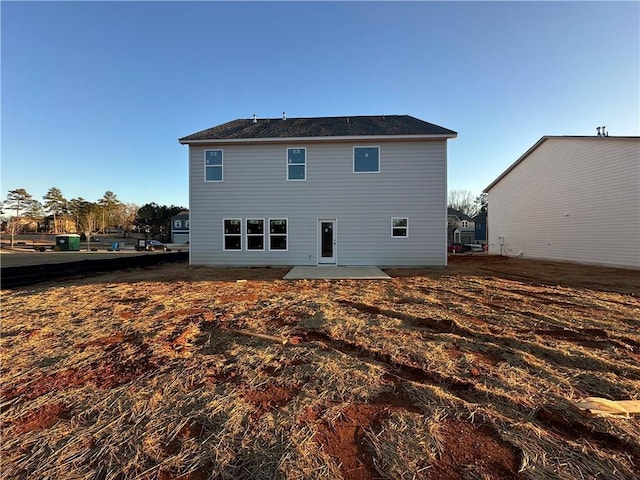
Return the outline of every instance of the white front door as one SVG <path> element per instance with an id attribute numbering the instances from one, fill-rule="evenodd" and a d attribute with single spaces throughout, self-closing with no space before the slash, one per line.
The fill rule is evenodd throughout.
<path id="1" fill-rule="evenodd" d="M 327 265 L 336 265 L 336 219 L 318 219 L 318 245 L 319 249 L 318 264 Z"/>

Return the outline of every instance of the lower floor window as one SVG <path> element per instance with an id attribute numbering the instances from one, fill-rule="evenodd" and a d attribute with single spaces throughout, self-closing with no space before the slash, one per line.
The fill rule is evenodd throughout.
<path id="1" fill-rule="evenodd" d="M 224 250 L 242 250 L 242 228 L 242 223 L 240 219 L 224 219 Z"/>
<path id="2" fill-rule="evenodd" d="M 408 237 L 408 217 L 396 217 L 392 219 L 392 237 Z"/>
<path id="3" fill-rule="evenodd" d="M 247 219 L 246 222 L 247 246 L 247 250 L 264 250 L 264 219 Z"/>
<path id="4" fill-rule="evenodd" d="M 287 250 L 287 239 L 288 235 L 287 224 L 287 219 L 269 219 L 269 250 Z"/>

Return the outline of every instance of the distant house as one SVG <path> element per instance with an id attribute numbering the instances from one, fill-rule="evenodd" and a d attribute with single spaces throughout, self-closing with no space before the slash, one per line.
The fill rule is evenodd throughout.
<path id="1" fill-rule="evenodd" d="M 544 136 L 484 190 L 488 193 L 488 228 L 490 253 L 640 269 L 640 137 L 578 136 Z"/>
<path id="2" fill-rule="evenodd" d="M 446 184 L 447 140 L 457 137 L 455 132 L 407 115 L 263 119 L 239 119 L 181 138 L 179 143 L 189 145 L 190 264 L 217 265 L 368 265 L 391 266 L 446 265 Z"/>
<path id="3" fill-rule="evenodd" d="M 475 237 L 475 232 L 474 221 L 469 216 L 458 210 L 449 207 L 447 210 L 447 216 L 448 244 L 453 242 L 467 244 L 474 243 Z"/>
<path id="4" fill-rule="evenodd" d="M 488 243 L 487 230 L 487 212 L 481 212 L 476 215 L 472 220 L 474 224 L 475 243 L 478 243 L 486 245 Z"/>
<path id="5" fill-rule="evenodd" d="M 189 210 L 184 210 L 172 217 L 171 222 L 171 235 L 172 243 L 181 244 L 185 244 L 189 242 Z"/>

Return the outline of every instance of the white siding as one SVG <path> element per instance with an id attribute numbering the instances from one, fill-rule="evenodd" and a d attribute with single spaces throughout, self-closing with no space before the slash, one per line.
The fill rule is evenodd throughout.
<path id="1" fill-rule="evenodd" d="M 544 142 L 489 190 L 488 228 L 490 253 L 502 254 L 632 268 L 640 268 L 640 138 L 555 138 L 551 137 Z M 503 246 L 498 239 L 503 236 Z"/>
<path id="2" fill-rule="evenodd" d="M 380 146 L 380 174 L 353 174 L 353 143 L 301 143 L 246 145 L 222 145 L 190 146 L 190 260 L 192 264 L 221 265 L 317 265 L 317 218 L 337 219 L 337 263 L 341 265 L 446 265 L 446 140 L 405 142 L 371 142 Z M 288 251 L 223 251 L 223 218 L 265 218 L 288 218 Z M 307 181 L 287 182 L 286 147 L 307 147 Z M 204 183 L 203 151 L 211 147 L 224 149 L 224 181 L 219 183 Z M 409 217 L 409 238 L 391 238 L 391 217 Z"/>

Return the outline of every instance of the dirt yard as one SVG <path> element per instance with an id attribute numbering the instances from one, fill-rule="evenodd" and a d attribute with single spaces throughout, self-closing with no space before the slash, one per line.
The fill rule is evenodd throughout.
<path id="1" fill-rule="evenodd" d="M 386 271 L 394 278 L 386 281 L 282 281 L 285 269 L 212 269 L 179 264 L 120 272 L 2 291 L 1 385 L 1 479 L 356 479 L 637 479 L 640 468 L 640 418 L 590 418 L 573 409 L 571 403 L 589 395 L 616 400 L 640 399 L 640 276 L 639 272 L 497 257 L 453 257 L 448 269 Z"/>

